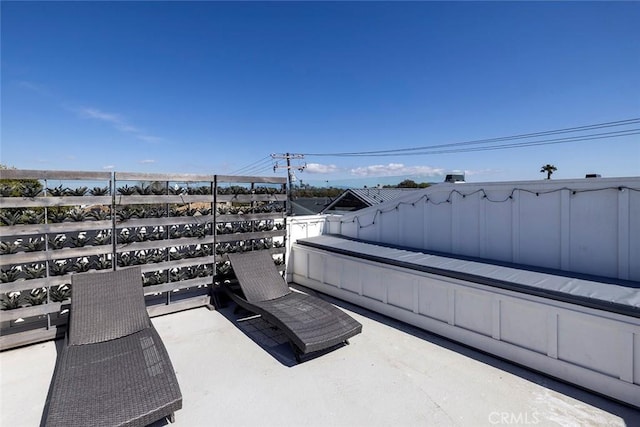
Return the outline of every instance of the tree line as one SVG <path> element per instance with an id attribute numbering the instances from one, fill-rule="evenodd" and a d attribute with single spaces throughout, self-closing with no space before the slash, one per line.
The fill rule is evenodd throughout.
<path id="1" fill-rule="evenodd" d="M 315 187 L 308 184 L 304 184 L 299 186 L 295 186 L 292 190 L 292 197 L 305 198 L 318 197 L 333 198 L 337 197 L 345 191 L 345 188 L 331 187 Z M 406 179 L 396 185 L 385 185 L 381 188 L 426 188 L 432 184 L 426 182 L 418 183 L 410 179 Z"/>

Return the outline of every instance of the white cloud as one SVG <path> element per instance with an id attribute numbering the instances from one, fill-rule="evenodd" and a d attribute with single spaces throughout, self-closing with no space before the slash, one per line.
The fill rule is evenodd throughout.
<path id="1" fill-rule="evenodd" d="M 106 165 L 102 167 L 104 168 L 102 169 L 107 170 L 111 170 L 115 168 L 115 165 Z"/>
<path id="2" fill-rule="evenodd" d="M 81 117 L 91 119 L 98 120 L 109 124 L 119 131 L 125 133 L 130 134 L 139 139 L 146 142 L 155 143 L 160 142 L 162 139 L 158 137 L 146 134 L 145 132 L 127 122 L 125 118 L 118 114 L 106 112 L 90 107 L 82 107 L 75 110 Z"/>
<path id="3" fill-rule="evenodd" d="M 327 174 L 334 173 L 339 171 L 339 169 L 336 165 L 332 164 L 328 164 L 308 163 L 306 166 L 305 171 L 311 173 L 323 174 Z"/>
<path id="4" fill-rule="evenodd" d="M 17 83 L 19 87 L 37 93 L 41 95 L 49 95 L 49 92 L 45 86 L 33 82 L 27 81 L 19 81 Z"/>
<path id="5" fill-rule="evenodd" d="M 144 160 L 140 160 L 139 163 L 144 164 L 151 164 L 156 162 L 156 160 L 150 159 L 146 159 Z"/>
<path id="6" fill-rule="evenodd" d="M 138 134 L 137 137 L 139 139 L 146 142 L 153 143 L 157 143 L 162 141 L 162 138 L 154 136 L 143 134 Z"/>
<path id="7" fill-rule="evenodd" d="M 442 175 L 444 173 L 444 169 L 440 168 L 436 168 L 429 166 L 406 166 L 401 163 L 390 163 L 386 165 L 373 165 L 355 168 L 349 172 L 353 175 L 362 177 L 379 176 L 396 176 L 409 175 L 432 176 Z"/>
<path id="8" fill-rule="evenodd" d="M 117 123 L 113 125 L 119 130 L 119 131 L 127 133 L 140 133 L 140 130 L 139 130 L 135 127 L 127 124 Z"/>
<path id="9" fill-rule="evenodd" d="M 465 170 L 464 173 L 466 176 L 483 175 L 492 175 L 501 172 L 500 170 L 494 169 L 483 169 L 481 170 Z M 456 172 L 458 171 L 453 171 Z"/>
<path id="10" fill-rule="evenodd" d="M 93 108 L 87 107 L 82 107 L 77 111 L 84 117 L 96 119 L 108 122 L 114 124 L 118 124 L 122 123 L 122 119 L 118 116 L 114 114 L 103 112 L 99 110 Z"/>

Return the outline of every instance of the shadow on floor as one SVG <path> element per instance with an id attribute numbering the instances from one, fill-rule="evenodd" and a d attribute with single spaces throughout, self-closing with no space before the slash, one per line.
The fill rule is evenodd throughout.
<path id="1" fill-rule="evenodd" d="M 59 360 L 65 345 L 66 345 L 66 339 L 55 339 L 56 357 L 56 365 L 50 382 L 48 391 L 40 422 L 40 427 L 45 426 L 45 422 L 48 415 L 49 408 L 49 404 L 53 387 L 54 382 L 58 369 L 57 363 Z"/>
<path id="2" fill-rule="evenodd" d="M 236 303 L 230 302 L 227 307 L 216 310 L 221 314 L 242 332 L 264 350 L 285 366 L 291 367 L 297 364 L 294 353 L 285 334 L 276 328 L 270 325 L 260 317 L 240 308 L 234 311 Z"/>
<path id="3" fill-rule="evenodd" d="M 226 307 L 216 310 L 265 351 L 285 366 L 292 367 L 300 364 L 296 361 L 294 352 L 286 335 L 277 328 L 264 321 L 261 317 L 236 306 L 234 302 L 229 302 Z M 339 344 L 331 348 L 302 356 L 302 363 L 314 359 L 344 346 L 346 344 Z"/>

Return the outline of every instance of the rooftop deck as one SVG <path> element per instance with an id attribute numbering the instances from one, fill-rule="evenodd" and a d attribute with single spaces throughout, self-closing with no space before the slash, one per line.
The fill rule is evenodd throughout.
<path id="1" fill-rule="evenodd" d="M 361 308 L 323 296 L 345 310 L 363 324 L 363 333 L 351 339 L 353 344 L 298 365 L 284 337 L 255 318 L 239 322 L 231 306 L 218 311 L 197 308 L 152 319 L 171 356 L 183 394 L 184 406 L 176 415 L 176 426 L 233 425 L 346 425 L 404 425 L 486 426 L 497 425 L 581 426 L 640 426 L 640 411 L 470 349 L 424 331 Z M 0 353 L 1 392 L 0 426 L 35 426 L 39 425 L 56 359 L 56 350 L 63 342 L 50 341 Z"/>

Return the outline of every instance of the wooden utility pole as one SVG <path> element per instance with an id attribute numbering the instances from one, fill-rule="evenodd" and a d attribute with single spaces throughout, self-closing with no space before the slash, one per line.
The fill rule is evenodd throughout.
<path id="1" fill-rule="evenodd" d="M 271 154 L 272 159 L 277 160 L 286 160 L 286 166 L 281 166 L 276 162 L 273 168 L 274 172 L 280 168 L 286 168 L 288 176 L 287 193 L 287 200 L 288 200 L 286 209 L 287 211 L 287 215 L 291 215 L 292 211 L 291 208 L 292 192 L 292 184 L 294 176 L 293 169 L 296 169 L 301 172 L 305 169 L 306 165 L 307 164 L 295 166 L 291 166 L 291 160 L 300 160 L 304 159 L 304 154 L 299 154 L 286 153 L 282 154 Z"/>

